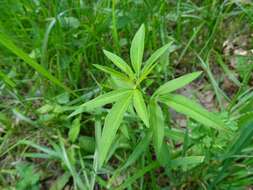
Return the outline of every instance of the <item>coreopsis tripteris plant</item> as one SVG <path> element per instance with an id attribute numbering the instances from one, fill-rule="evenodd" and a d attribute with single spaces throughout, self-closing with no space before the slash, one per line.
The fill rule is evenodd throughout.
<path id="1" fill-rule="evenodd" d="M 202 124 L 206 126 L 221 130 L 226 130 L 224 123 L 214 114 L 207 111 L 203 107 L 191 100 L 183 96 L 172 93 L 176 90 L 188 84 L 201 75 L 201 72 L 193 72 L 167 82 L 154 91 L 151 97 L 143 90 L 143 82 L 158 63 L 159 58 L 171 47 L 172 43 L 167 44 L 157 50 L 145 61 L 143 61 L 145 32 L 145 28 L 143 24 L 135 35 L 131 43 L 130 54 L 131 65 L 127 64 L 123 59 L 111 52 L 104 50 L 104 53 L 119 70 L 100 65 L 94 65 L 99 69 L 126 85 L 119 86 L 110 92 L 102 95 L 79 106 L 80 107 L 69 116 L 72 116 L 103 106 L 107 104 L 113 103 L 113 105 L 105 119 L 101 136 L 98 141 L 98 163 L 99 167 L 102 167 L 108 155 L 109 150 L 116 135 L 117 131 L 121 124 L 125 113 L 131 104 L 132 104 L 138 116 L 149 130 L 145 142 L 149 143 L 149 139 L 152 139 L 153 145 L 158 158 L 162 163 L 164 160 L 163 156 L 166 151 L 164 153 L 164 133 L 165 123 L 162 110 L 159 104 L 160 102 L 170 107 L 176 111 L 184 114 Z"/>

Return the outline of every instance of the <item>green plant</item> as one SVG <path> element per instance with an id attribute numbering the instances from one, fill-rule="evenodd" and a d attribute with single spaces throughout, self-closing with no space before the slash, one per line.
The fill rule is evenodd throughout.
<path id="1" fill-rule="evenodd" d="M 125 0 L 73 1 L 64 0 L 60 1 L 35 0 L 31 1 L 15 0 L 0 0 L 0 185 L 0 190 L 38 188 L 54 190 L 67 189 L 81 190 L 108 189 L 148 190 L 153 189 L 235 190 L 251 189 L 253 178 L 252 137 L 253 131 L 252 48 L 252 13 L 253 3 L 249 1 L 220 1 L 214 0 L 192 1 Z M 145 23 L 146 32 L 145 45 L 141 67 L 131 66 L 131 58 L 136 65 L 140 60 L 134 55 L 128 57 L 132 37 L 141 23 Z M 198 70 L 203 71 L 197 80 L 177 91 L 174 87 L 180 87 L 178 77 L 184 75 Z M 146 76 L 142 73 L 147 64 L 148 57 L 155 50 L 165 45 L 165 50 L 153 64 L 151 72 Z M 116 60 L 119 67 L 112 65 L 101 50 L 103 48 L 123 57 L 124 61 L 105 51 L 108 56 Z M 106 156 L 102 165 L 98 165 L 100 151 Z M 208 112 L 195 102 L 199 102 L 215 114 Z M 97 101 L 95 97 L 105 94 L 104 100 Z M 137 53 L 141 48 L 132 48 L 132 53 Z M 103 129 L 103 125 L 108 127 L 106 135 Z M 168 86 L 159 88 L 168 80 Z M 76 116 L 67 117 L 76 110 Z M 103 141 L 109 151 L 105 153 Z M 198 76 L 196 72 L 188 77 Z M 86 107 L 79 106 L 86 101 Z M 101 70 L 109 74 L 105 75 Z"/>
<path id="2" fill-rule="evenodd" d="M 39 190 L 39 183 L 40 175 L 39 173 L 35 173 L 35 170 L 33 165 L 30 165 L 26 163 L 19 163 L 16 167 L 19 177 L 19 179 L 17 183 L 16 188 L 18 190 L 24 190 L 28 189 L 35 190 Z"/>
<path id="3" fill-rule="evenodd" d="M 108 153 L 115 138 L 117 131 L 121 124 L 125 114 L 129 109 L 129 107 L 134 107 L 136 113 L 140 119 L 149 130 L 153 139 L 153 146 L 159 161 L 164 165 L 168 164 L 169 158 L 164 149 L 164 136 L 166 125 L 164 118 L 164 112 L 159 104 L 162 103 L 206 126 L 219 130 L 228 131 L 228 130 L 223 121 L 215 114 L 209 112 L 195 102 L 181 95 L 173 94 L 176 90 L 183 87 L 200 76 L 201 72 L 196 72 L 185 75 L 167 82 L 154 91 L 150 97 L 146 90 L 145 86 L 142 85 L 152 71 L 159 62 L 159 58 L 171 47 L 172 43 L 167 44 L 154 52 L 147 60 L 143 62 L 145 31 L 144 25 L 141 26 L 133 38 L 130 50 L 131 67 L 120 57 L 108 51 L 104 50 L 106 57 L 112 61 L 117 68 L 121 70 L 121 72 L 109 67 L 100 65 L 95 65 L 95 67 L 106 73 L 110 74 L 113 79 L 117 81 L 116 88 L 110 92 L 102 95 L 79 106 L 70 116 L 71 117 L 86 111 L 90 111 L 96 108 L 104 106 L 104 105 L 114 103 L 108 114 L 105 118 L 104 125 L 101 136 L 98 139 L 97 146 L 99 158 L 98 163 L 100 169 L 108 159 Z"/>

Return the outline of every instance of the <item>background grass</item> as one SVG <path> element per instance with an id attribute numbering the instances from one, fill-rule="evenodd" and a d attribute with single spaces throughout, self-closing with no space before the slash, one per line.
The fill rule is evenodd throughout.
<path id="1" fill-rule="evenodd" d="M 244 0 L 232 1 L 206 0 L 200 1 L 180 0 L 176 1 L 152 0 L 126 0 L 122 1 L 112 0 L 82 0 L 78 1 L 64 0 L 31 0 L 0 0 L 0 7 L 0 154 L 0 189 L 173 189 L 251 189 L 253 179 L 252 140 L 253 128 L 252 57 L 253 5 L 251 1 Z M 107 76 L 97 70 L 92 64 L 110 65 L 101 50 L 106 49 L 119 55 L 129 62 L 129 50 L 131 41 L 136 31 L 143 22 L 146 27 L 145 52 L 144 57 L 147 58 L 152 52 L 170 41 L 174 42 L 173 48 L 160 59 L 157 67 L 146 83 L 150 91 L 166 81 L 190 72 L 198 70 L 204 71 L 203 77 L 180 92 L 198 101 L 210 110 L 219 114 L 234 131 L 230 136 L 204 128 L 199 124 L 170 111 L 166 118 L 166 141 L 170 151 L 168 157 L 173 158 L 168 170 L 161 167 L 154 156 L 154 151 L 148 149 L 146 143 L 148 136 L 144 128 L 130 111 L 127 115 L 110 152 L 110 162 L 99 171 L 96 167 L 97 154 L 95 150 L 95 138 L 99 136 L 103 119 L 109 107 L 102 108 L 91 114 L 83 114 L 74 118 L 67 117 L 79 105 L 98 95 L 108 91 L 112 88 L 109 84 Z M 133 153 L 141 155 L 130 164 L 126 162 Z"/>

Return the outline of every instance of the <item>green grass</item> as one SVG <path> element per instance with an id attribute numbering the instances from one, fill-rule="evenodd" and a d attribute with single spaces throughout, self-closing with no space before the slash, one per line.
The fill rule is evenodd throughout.
<path id="1" fill-rule="evenodd" d="M 251 189 L 253 178 L 252 140 L 253 128 L 253 97 L 252 84 L 253 56 L 251 51 L 253 47 L 252 34 L 253 24 L 252 13 L 253 5 L 251 1 L 230 1 L 208 0 L 199 1 L 127 0 L 122 1 L 112 0 L 49 1 L 43 0 L 1 0 L 0 6 L 0 189 L 7 190 L 47 189 L 51 190 L 70 189 L 143 189 L 209 189 L 225 190 L 230 189 Z"/>

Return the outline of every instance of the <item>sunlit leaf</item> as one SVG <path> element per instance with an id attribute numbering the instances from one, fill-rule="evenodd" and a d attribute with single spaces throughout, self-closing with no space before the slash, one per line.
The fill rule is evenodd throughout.
<path id="1" fill-rule="evenodd" d="M 179 95 L 173 95 L 175 94 L 171 95 L 168 95 L 160 97 L 159 100 L 164 103 L 178 112 L 186 115 L 192 118 L 206 126 L 214 128 L 220 130 L 227 130 L 227 129 L 224 122 L 216 115 L 215 114 L 210 112 L 205 109 L 200 105 L 193 101 L 183 96 Z"/>
<path id="2" fill-rule="evenodd" d="M 83 112 L 88 111 L 107 104 L 112 103 L 116 101 L 129 93 L 131 90 L 122 89 L 124 90 L 115 90 L 105 94 L 99 96 L 81 105 L 72 113 L 68 116 L 70 117 L 74 116 Z"/>
<path id="3" fill-rule="evenodd" d="M 95 67 L 100 70 L 111 75 L 111 76 L 121 79 L 125 81 L 128 81 L 129 79 L 127 76 L 109 67 L 96 64 L 94 64 Z"/>
<path id="4" fill-rule="evenodd" d="M 147 127 L 149 127 L 149 120 L 147 108 L 143 98 L 142 94 L 139 90 L 135 89 L 137 90 L 134 90 L 133 101 L 134 107 L 138 115 Z"/>
<path id="5" fill-rule="evenodd" d="M 157 50 L 149 57 L 147 61 L 146 61 L 141 73 L 141 80 L 143 80 L 152 70 L 155 65 L 154 65 L 159 58 L 170 48 L 173 42 L 171 42 L 167 44 Z"/>
<path id="6" fill-rule="evenodd" d="M 198 77 L 199 77 L 202 72 L 196 72 L 188 74 L 187 74 L 177 78 L 169 81 L 164 84 L 157 89 L 154 93 L 154 95 L 162 95 L 167 94 L 176 90 L 183 87 L 184 86 L 188 84 L 194 80 Z"/>
<path id="7" fill-rule="evenodd" d="M 103 51 L 104 53 L 107 57 L 109 59 L 120 69 L 124 72 L 130 77 L 133 78 L 134 76 L 134 74 L 131 68 L 130 67 L 123 59 L 116 55 L 108 51 L 104 50 Z"/>
<path id="8" fill-rule="evenodd" d="M 145 27 L 143 23 L 135 35 L 132 41 L 130 51 L 130 56 L 132 65 L 137 75 L 138 77 L 139 75 L 142 63 L 144 48 L 145 31 Z"/>

